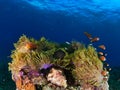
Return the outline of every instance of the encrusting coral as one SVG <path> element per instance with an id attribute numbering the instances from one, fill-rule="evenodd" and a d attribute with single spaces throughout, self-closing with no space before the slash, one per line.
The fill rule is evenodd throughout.
<path id="1" fill-rule="evenodd" d="M 17 43 L 14 44 L 15 48 L 16 49 L 12 51 L 11 56 L 12 60 L 9 64 L 9 70 L 10 70 L 12 74 L 12 78 L 16 84 L 16 89 L 19 90 L 68 90 L 109 90 L 109 86 L 107 82 L 108 82 L 109 74 L 107 70 L 104 70 L 103 65 L 103 61 L 100 60 L 99 57 L 98 53 L 93 46 L 89 45 L 86 47 L 84 44 L 74 41 L 68 44 L 69 43 L 60 44 L 48 41 L 43 36 L 40 40 L 36 40 L 32 38 L 29 38 L 24 35 L 22 36 L 21 36 Z M 104 71 L 108 74 L 103 75 L 103 71 Z"/>

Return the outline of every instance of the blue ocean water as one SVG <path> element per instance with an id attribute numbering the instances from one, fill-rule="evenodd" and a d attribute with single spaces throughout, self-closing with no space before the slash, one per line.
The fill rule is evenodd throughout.
<path id="1" fill-rule="evenodd" d="M 87 31 L 88 32 L 92 34 L 93 36 L 97 36 L 100 37 L 100 41 L 94 44 L 96 48 L 98 44 L 104 44 L 107 48 L 105 52 L 105 53 L 109 54 L 107 56 L 107 61 L 110 65 L 111 66 L 120 66 L 120 56 L 119 54 L 120 48 L 120 1 L 118 0 L 0 0 L 0 37 L 1 35 L 0 42 L 0 62 L 5 63 L 10 60 L 9 56 L 10 54 L 12 49 L 14 49 L 13 44 L 17 41 L 19 37 L 23 34 L 27 35 L 29 37 L 35 37 L 33 38 L 38 39 L 43 36 L 44 36 L 49 40 L 57 42 L 64 42 L 68 41 L 75 40 L 88 44 L 90 42 L 89 41 L 85 36 L 83 32 Z"/>

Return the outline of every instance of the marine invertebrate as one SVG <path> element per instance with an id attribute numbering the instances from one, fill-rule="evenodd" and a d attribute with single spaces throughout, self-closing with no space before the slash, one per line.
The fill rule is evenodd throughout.
<path id="1" fill-rule="evenodd" d="M 76 68 L 73 70 L 73 74 L 76 76 L 78 81 L 76 81 L 80 84 L 84 84 L 83 85 L 87 84 L 97 86 L 99 86 L 102 81 L 103 75 L 102 77 L 101 72 L 103 68 L 102 62 L 100 61 L 97 55 L 97 53 L 93 47 L 92 46 L 88 46 L 88 48 L 84 48 L 79 50 L 74 53 L 74 55 L 73 60 L 72 60 Z"/>

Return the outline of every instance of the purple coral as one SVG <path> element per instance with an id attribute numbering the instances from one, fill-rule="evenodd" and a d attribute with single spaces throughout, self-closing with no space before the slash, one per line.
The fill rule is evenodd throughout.
<path id="1" fill-rule="evenodd" d="M 41 68 L 42 69 L 47 69 L 51 67 L 52 66 L 54 65 L 50 64 L 43 64 Z"/>

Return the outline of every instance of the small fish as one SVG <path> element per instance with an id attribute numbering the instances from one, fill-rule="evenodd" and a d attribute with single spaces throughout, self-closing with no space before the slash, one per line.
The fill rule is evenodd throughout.
<path id="1" fill-rule="evenodd" d="M 54 58 L 59 59 L 63 59 L 65 55 L 65 52 L 63 50 L 59 49 L 60 50 L 55 51 L 53 55 Z"/>
<path id="2" fill-rule="evenodd" d="M 84 32 L 84 34 L 88 37 L 86 38 L 92 39 L 92 35 L 87 32 Z"/>
<path id="3" fill-rule="evenodd" d="M 113 69 L 109 68 L 108 70 L 111 71 Z"/>
<path id="4" fill-rule="evenodd" d="M 96 50 L 97 50 L 97 48 L 93 48 Z"/>
<path id="5" fill-rule="evenodd" d="M 99 45 L 98 47 L 104 50 L 106 49 L 105 45 Z"/>
<path id="6" fill-rule="evenodd" d="M 70 45 L 70 42 L 66 41 L 65 43 L 69 45 Z"/>
<path id="7" fill-rule="evenodd" d="M 100 38 L 99 37 L 95 37 L 93 38 L 92 38 L 90 42 L 96 42 L 100 40 Z"/>
<path id="8" fill-rule="evenodd" d="M 104 53 L 102 52 L 98 52 L 99 55 L 104 55 Z"/>
<path id="9" fill-rule="evenodd" d="M 107 76 L 108 75 L 108 71 L 104 70 L 100 73 L 104 76 Z"/>
<path id="10" fill-rule="evenodd" d="M 98 58 L 102 61 L 106 61 L 106 57 L 105 56 L 101 56 Z"/>
<path id="11" fill-rule="evenodd" d="M 91 46 L 94 44 L 89 44 Z"/>
<path id="12" fill-rule="evenodd" d="M 106 62 L 106 66 L 109 66 L 108 62 L 107 64 Z"/>
<path id="13" fill-rule="evenodd" d="M 66 47 L 63 49 L 68 50 L 68 48 Z"/>
<path id="14" fill-rule="evenodd" d="M 37 48 L 37 45 L 31 42 L 27 42 L 29 43 L 26 43 L 25 48 L 28 50 L 33 50 Z"/>
<path id="15" fill-rule="evenodd" d="M 109 66 L 108 68 L 104 68 L 104 70 L 109 71 L 111 71 L 111 68 Z"/>
<path id="16" fill-rule="evenodd" d="M 104 81 L 108 81 L 108 76 L 104 76 L 103 79 Z"/>

